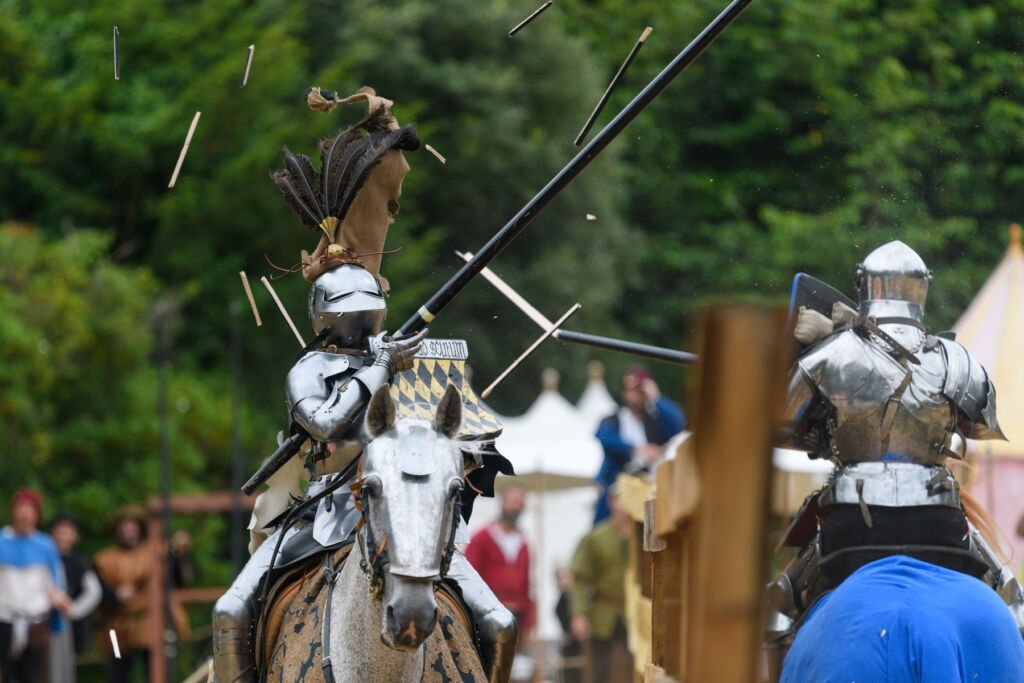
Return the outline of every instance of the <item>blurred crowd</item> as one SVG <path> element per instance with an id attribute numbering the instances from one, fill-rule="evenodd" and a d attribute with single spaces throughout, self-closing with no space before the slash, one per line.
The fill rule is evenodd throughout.
<path id="1" fill-rule="evenodd" d="M 150 615 L 151 583 L 156 577 L 156 563 L 164 552 L 169 555 L 173 582 L 181 587 L 191 575 L 191 540 L 186 533 L 177 535 L 168 550 L 160 541 L 146 538 L 146 513 L 140 505 L 123 506 L 110 522 L 113 543 L 96 554 L 91 560 L 77 549 L 80 534 L 75 519 L 63 511 L 54 515 L 47 526 L 48 533 L 41 530 L 44 506 L 41 493 L 27 488 L 17 491 L 10 500 L 9 524 L 0 531 L 0 683 L 73 683 L 76 679 L 76 660 L 98 648 L 107 662 L 110 682 L 146 681 L 151 634 Z M 172 610 L 179 633 L 188 628 L 183 610 L 176 604 Z"/>
<path id="2" fill-rule="evenodd" d="M 594 480 L 600 490 L 593 512 L 593 527 L 576 546 L 570 566 L 558 568 L 556 579 L 560 595 L 555 611 L 563 631 L 558 670 L 559 679 L 567 683 L 618 683 L 633 681 L 633 661 L 627 645 L 627 626 L 625 616 L 625 582 L 629 559 L 629 540 L 635 524 L 620 502 L 615 482 L 621 473 L 645 477 L 665 456 L 665 444 L 687 426 L 682 409 L 661 393 L 655 380 L 644 367 L 636 366 L 623 376 L 621 390 L 622 406 L 600 421 L 596 434 L 605 456 Z M 506 607 L 515 614 L 520 626 L 520 652 L 513 670 L 513 680 L 533 680 L 535 671 L 533 655 L 528 652 L 536 621 L 535 606 L 531 596 L 529 540 L 517 524 L 527 502 L 525 488 L 513 484 L 502 489 L 500 516 L 473 536 L 465 555 Z"/>

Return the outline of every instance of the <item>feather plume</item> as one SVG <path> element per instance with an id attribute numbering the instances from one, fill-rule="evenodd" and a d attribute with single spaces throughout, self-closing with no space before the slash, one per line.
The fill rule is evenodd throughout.
<path id="1" fill-rule="evenodd" d="M 370 134 L 353 146 L 361 148 L 360 152 L 351 154 L 340 171 L 335 177 L 332 185 L 328 187 L 328 197 L 333 215 L 343 219 L 356 194 L 362 189 L 374 168 L 378 165 L 389 150 L 396 147 L 403 149 L 415 149 L 419 145 L 414 126 L 410 125 L 398 130 L 379 130 Z"/>
<path id="2" fill-rule="evenodd" d="M 355 144 L 361 139 L 363 134 L 360 128 L 354 126 L 342 132 L 334 138 L 320 141 L 321 172 L 320 183 L 320 198 L 325 211 L 328 215 L 332 215 L 329 198 L 330 194 L 328 190 L 333 183 L 334 175 L 337 167 L 344 163 L 344 159 L 355 150 Z"/>
<path id="3" fill-rule="evenodd" d="M 316 214 L 304 201 L 301 194 L 295 186 L 291 174 L 287 171 L 282 170 L 271 173 L 271 179 L 280 188 L 285 199 L 289 206 L 297 213 L 304 224 L 311 229 L 318 229 L 320 222 Z"/>
<path id="4" fill-rule="evenodd" d="M 318 173 L 308 156 L 294 155 L 285 147 L 285 168 L 271 174 L 271 178 L 280 189 L 286 201 L 310 229 L 319 229 L 326 218 L 333 217 L 343 220 L 354 198 L 365 184 L 370 174 L 390 149 L 415 150 L 420 145 L 415 126 L 411 124 L 397 130 L 388 129 L 394 119 L 389 107 L 379 106 L 357 124 L 341 132 L 333 138 L 321 140 L 319 144 L 321 168 Z"/>
<path id="5" fill-rule="evenodd" d="M 316 187 L 318 176 L 309 158 L 302 154 L 295 156 L 285 145 L 284 149 L 286 166 L 294 186 L 299 193 L 304 203 L 319 219 L 318 223 L 328 216 L 318 202 Z"/>

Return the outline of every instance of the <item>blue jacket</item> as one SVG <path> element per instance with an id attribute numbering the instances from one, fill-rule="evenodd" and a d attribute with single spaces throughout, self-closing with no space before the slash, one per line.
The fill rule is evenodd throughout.
<path id="1" fill-rule="evenodd" d="M 595 511 L 594 525 L 608 517 L 609 513 L 606 498 L 608 490 L 630 460 L 633 446 L 624 441 L 620 434 L 618 412 L 602 420 L 599 426 L 596 435 L 602 446 L 605 456 L 596 480 L 601 486 L 601 493 Z M 686 422 L 683 412 L 672 400 L 662 396 L 642 419 L 648 443 L 662 445 L 673 436 L 686 428 Z"/>

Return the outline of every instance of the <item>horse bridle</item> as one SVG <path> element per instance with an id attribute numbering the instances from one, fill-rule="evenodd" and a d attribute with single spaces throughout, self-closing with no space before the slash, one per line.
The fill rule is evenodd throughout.
<path id="1" fill-rule="evenodd" d="M 386 552 L 387 539 L 385 534 L 377 542 L 370 520 L 368 511 L 364 509 L 362 501 L 367 497 L 367 486 L 369 481 L 380 480 L 375 478 L 364 478 L 362 471 L 361 457 L 356 480 L 352 485 L 355 508 L 362 512 L 362 517 L 356 529 L 363 531 L 361 543 L 358 534 L 356 542 L 361 555 L 360 566 L 363 572 L 369 576 L 371 596 L 375 599 L 380 599 L 383 589 L 384 581 L 383 576 L 384 568 L 388 563 Z M 460 486 L 452 495 L 452 522 L 442 557 L 439 574 L 439 582 L 447 576 L 455 551 L 455 542 L 460 514 L 458 497 L 466 480 L 464 472 L 460 481 Z"/>

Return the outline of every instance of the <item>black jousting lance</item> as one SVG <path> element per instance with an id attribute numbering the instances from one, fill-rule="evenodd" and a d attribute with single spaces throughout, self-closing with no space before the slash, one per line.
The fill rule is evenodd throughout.
<path id="1" fill-rule="evenodd" d="M 690 366 L 695 365 L 699 360 L 698 354 L 657 346 L 600 336 L 563 329 L 559 329 L 553 335 L 558 341 L 567 342 L 624 353 L 653 360 L 677 365 Z"/>
<path id="2" fill-rule="evenodd" d="M 495 257 L 513 240 L 560 191 L 565 187 L 641 112 L 686 68 L 690 65 L 753 0 L 733 0 L 723 11 L 553 178 L 443 286 L 398 329 L 397 336 L 408 336 L 421 330 Z"/>

